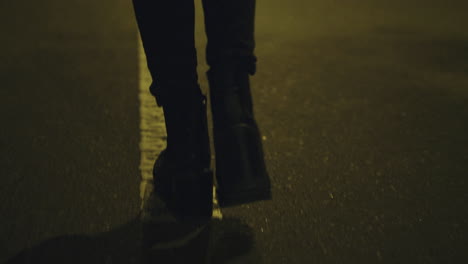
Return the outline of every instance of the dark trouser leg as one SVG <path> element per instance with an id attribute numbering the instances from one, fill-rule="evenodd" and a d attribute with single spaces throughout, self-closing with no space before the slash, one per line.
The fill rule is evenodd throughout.
<path id="1" fill-rule="evenodd" d="M 188 90 L 193 88 L 198 81 L 197 73 L 196 69 L 197 65 L 197 59 L 194 36 L 194 0 L 133 0 L 134 10 L 148 65 L 153 81 L 149 91 L 155 96 L 159 106 L 162 106 L 166 100 L 172 100 L 172 98 L 178 98 L 193 92 Z"/>
<path id="2" fill-rule="evenodd" d="M 194 37 L 194 0 L 133 0 L 135 14 L 153 83 L 150 88 L 150 92 L 155 96 L 158 105 L 163 107 L 167 133 L 167 148 L 159 155 L 154 167 L 154 177 L 155 189 L 180 218 L 200 217 L 205 218 L 211 217 L 212 209 L 212 175 L 210 171 L 210 153 L 208 133 L 206 118 L 206 98 L 201 94 L 196 71 L 197 61 Z"/>
<path id="3" fill-rule="evenodd" d="M 216 153 L 216 177 L 218 185 L 218 199 L 221 206 L 225 207 L 262 200 L 271 199 L 270 182 L 264 161 L 260 133 L 254 118 L 252 98 L 251 99 L 249 76 L 255 74 L 256 68 L 256 58 L 254 54 L 254 28 L 255 0 L 203 0 L 203 5 L 205 12 L 205 24 L 208 41 L 206 53 L 206 58 L 210 68 L 207 74 L 210 87 L 210 96 L 213 116 L 215 149 Z"/>
<path id="4" fill-rule="evenodd" d="M 241 63 L 242 67 L 252 75 L 255 73 L 256 63 L 257 59 L 254 53 L 255 46 L 254 33 L 255 5 L 255 0 L 202 0 L 204 10 L 205 24 L 205 30 L 207 35 L 208 41 L 206 49 L 206 61 L 209 66 L 214 67 L 220 64 L 226 63 L 227 60 L 234 60 Z"/>

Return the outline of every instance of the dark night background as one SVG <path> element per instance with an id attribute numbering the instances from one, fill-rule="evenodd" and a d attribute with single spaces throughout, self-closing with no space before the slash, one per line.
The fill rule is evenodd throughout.
<path id="1" fill-rule="evenodd" d="M 272 181 L 274 200 L 223 210 L 225 220 L 213 226 L 212 234 L 219 237 L 212 253 L 217 263 L 468 263 L 468 185 L 468 1 L 400 0 L 333 0 L 257 0 L 256 49 L 258 72 L 251 80 L 257 120 L 264 136 L 265 157 Z M 0 1 L 0 83 L 0 264 L 16 256 L 16 264 L 29 258 L 32 263 L 139 263 L 138 249 L 139 231 L 137 217 L 140 206 L 140 142 L 138 86 L 138 32 L 130 0 L 46 0 L 38 1 Z M 200 84 L 206 90 L 204 51 L 205 40 L 201 3 L 197 0 L 197 38 Z M 197 246 L 159 259 L 157 263 L 170 263 L 176 257 L 182 258 L 181 263 L 198 263 L 196 255 L 206 249 L 204 242 Z"/>

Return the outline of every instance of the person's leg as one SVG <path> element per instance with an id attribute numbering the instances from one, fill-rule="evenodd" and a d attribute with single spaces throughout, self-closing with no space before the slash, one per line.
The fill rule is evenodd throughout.
<path id="1" fill-rule="evenodd" d="M 207 64 L 213 68 L 221 64 L 225 64 L 228 60 L 240 62 L 242 67 L 252 75 L 255 74 L 257 59 L 254 53 L 255 46 L 254 31 L 255 5 L 255 0 L 202 0 L 204 12 L 205 24 L 205 29 L 208 40 L 206 48 L 206 58 Z"/>
<path id="2" fill-rule="evenodd" d="M 254 54 L 255 43 L 254 35 L 255 0 L 202 0 L 205 16 L 205 28 L 208 40 L 206 52 L 206 59 L 210 68 L 207 73 L 210 89 L 210 95 L 213 117 L 215 150 L 216 154 L 216 174 L 219 205 L 225 207 L 262 200 L 271 199 L 270 181 L 265 165 L 260 134 L 253 113 L 253 105 L 250 90 L 249 74 L 255 75 L 257 58 Z"/>
<path id="3" fill-rule="evenodd" d="M 163 108 L 167 133 L 167 148 L 159 155 L 154 168 L 154 177 L 155 189 L 167 203 L 181 218 L 194 216 L 211 217 L 212 207 L 212 176 L 209 171 L 210 163 L 210 153 L 208 133 L 206 118 L 206 98 L 201 92 L 198 82 L 196 67 L 197 61 L 194 37 L 194 0 L 133 0 L 135 14 L 150 72 L 153 80 L 150 90 L 155 97 L 158 105 Z"/>
<path id="4" fill-rule="evenodd" d="M 197 60 L 194 36 L 194 4 L 193 0 L 133 0 L 135 15 L 147 60 L 147 64 L 153 80 L 150 90 L 155 97 L 159 106 L 163 105 L 166 97 L 177 97 L 198 82 L 196 67 L 197 67 Z"/>

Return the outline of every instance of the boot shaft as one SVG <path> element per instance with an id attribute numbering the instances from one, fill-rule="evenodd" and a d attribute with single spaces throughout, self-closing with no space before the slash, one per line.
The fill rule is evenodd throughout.
<path id="1" fill-rule="evenodd" d="M 266 169 L 260 132 L 254 118 L 248 71 L 234 64 L 224 64 L 219 67 L 212 67 L 207 73 L 210 84 L 210 92 L 213 117 L 213 131 L 216 156 L 216 169 L 217 189 L 219 202 L 222 207 L 232 206 L 255 201 L 271 199 L 270 180 Z"/>
<path id="2" fill-rule="evenodd" d="M 183 97 L 169 101 L 162 106 L 165 120 L 167 135 L 167 154 L 172 159 L 177 161 L 177 164 L 201 168 L 199 169 L 209 168 L 210 164 L 210 151 L 208 130 L 206 112 L 206 98 L 199 90 L 190 95 L 186 95 Z"/>
<path id="3" fill-rule="evenodd" d="M 218 123 L 228 123 L 233 124 L 244 123 L 251 124 L 254 119 L 252 96 L 251 96 L 249 75 L 248 72 L 235 64 L 224 64 L 223 66 L 211 67 L 207 73 L 210 89 L 210 95 L 213 117 L 215 125 Z"/>

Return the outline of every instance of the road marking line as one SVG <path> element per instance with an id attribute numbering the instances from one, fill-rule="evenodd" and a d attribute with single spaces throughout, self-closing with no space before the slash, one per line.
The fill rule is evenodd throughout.
<path id="1" fill-rule="evenodd" d="M 162 108 L 156 106 L 156 101 L 149 91 L 149 88 L 152 81 L 150 74 L 147 68 L 146 58 L 140 37 L 138 35 L 138 46 L 139 88 L 140 114 L 140 164 L 139 168 L 141 172 L 140 192 L 141 204 L 143 210 L 146 200 L 153 188 L 152 181 L 153 177 L 152 173 L 154 162 L 159 153 L 166 147 L 166 143 L 165 139 L 167 135 Z M 222 219 L 222 215 L 215 195 L 215 187 L 213 187 L 213 218 Z"/>

